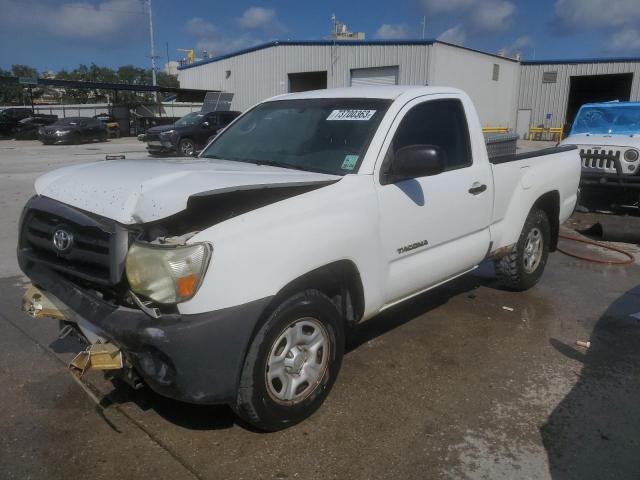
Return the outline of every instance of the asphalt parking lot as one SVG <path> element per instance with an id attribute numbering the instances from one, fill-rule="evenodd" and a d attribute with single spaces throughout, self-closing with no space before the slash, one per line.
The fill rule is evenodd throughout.
<path id="1" fill-rule="evenodd" d="M 312 418 L 289 430 L 268 434 L 256 432 L 240 423 L 228 408 L 194 406 L 166 400 L 146 390 L 135 391 L 111 383 L 93 371 L 79 385 L 67 371 L 67 363 L 80 347 L 71 339 L 57 340 L 57 322 L 30 318 L 20 311 L 20 299 L 27 285 L 14 260 L 18 218 L 23 204 L 33 193 L 33 180 L 41 173 L 57 167 L 104 158 L 105 153 L 125 153 L 128 159 L 146 157 L 143 144 L 133 139 L 117 139 L 107 143 L 60 147 L 30 142 L 0 141 L 0 404 L 0 477 L 9 479 L 144 478 L 248 479 L 263 478 L 327 478 L 620 479 L 640 478 L 640 265 L 610 266 L 591 264 L 555 252 L 539 285 L 525 293 L 512 293 L 496 289 L 491 265 L 390 310 L 350 332 L 347 352 L 338 381 L 325 404 Z M 588 349 L 577 346 L 576 340 L 592 342 Z M 640 256 L 639 248 L 626 245 L 626 249 Z"/>

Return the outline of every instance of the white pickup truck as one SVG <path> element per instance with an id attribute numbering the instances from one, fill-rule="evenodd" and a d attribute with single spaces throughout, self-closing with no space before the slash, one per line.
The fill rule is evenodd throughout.
<path id="1" fill-rule="evenodd" d="M 575 146 L 489 160 L 479 120 L 467 94 L 453 88 L 396 86 L 332 89 L 279 96 L 260 103 L 235 120 L 194 159 L 108 161 L 62 168 L 37 179 L 36 194 L 24 208 L 18 251 L 20 266 L 35 286 L 25 297 L 25 308 L 33 313 L 61 318 L 65 330 L 74 329 L 90 346 L 73 362 L 74 368 L 120 369 L 127 379 L 137 378 L 159 394 L 192 403 L 229 403 L 242 418 L 261 429 L 278 430 L 302 421 L 320 406 L 336 379 L 342 361 L 345 325 L 366 321 L 386 309 L 470 271 L 487 259 L 494 260 L 498 277 L 511 290 L 532 288 L 543 273 L 549 252 L 556 248 L 559 226 L 575 210 L 581 163 Z"/>

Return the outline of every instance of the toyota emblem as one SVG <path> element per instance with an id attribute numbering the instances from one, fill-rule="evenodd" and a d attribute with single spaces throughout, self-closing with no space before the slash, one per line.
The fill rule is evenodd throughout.
<path id="1" fill-rule="evenodd" d="M 53 242 L 54 246 L 59 253 L 64 253 L 70 250 L 73 244 L 73 235 L 69 232 L 63 229 L 59 229 L 54 232 L 53 237 Z"/>

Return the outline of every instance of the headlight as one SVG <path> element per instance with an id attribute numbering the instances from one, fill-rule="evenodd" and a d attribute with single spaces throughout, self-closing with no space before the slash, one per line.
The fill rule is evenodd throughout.
<path id="1" fill-rule="evenodd" d="M 175 130 L 169 130 L 160 133 L 160 137 L 167 137 L 167 138 L 172 136 L 175 132 Z"/>
<path id="2" fill-rule="evenodd" d="M 639 153 L 638 151 L 633 149 L 630 149 L 625 151 L 624 156 L 625 160 L 630 161 L 628 162 L 633 162 L 637 161 L 639 157 Z"/>
<path id="3" fill-rule="evenodd" d="M 126 274 L 131 290 L 135 293 L 162 304 L 173 304 L 185 301 L 194 296 L 200 285 L 210 260 L 212 248 L 209 244 L 197 244 L 185 246 L 170 246 L 135 243 L 129 250 L 126 260 Z"/>

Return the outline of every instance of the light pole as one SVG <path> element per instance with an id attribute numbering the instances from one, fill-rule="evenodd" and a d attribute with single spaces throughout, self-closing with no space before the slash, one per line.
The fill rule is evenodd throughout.
<path id="1" fill-rule="evenodd" d="M 157 85 L 156 74 L 156 64 L 155 47 L 153 29 L 152 6 L 152 0 L 146 0 L 148 8 L 149 26 L 150 44 L 151 54 L 150 52 L 151 60 L 152 82 L 153 87 Z M 159 99 L 158 92 L 154 92 L 156 99 L 156 103 L 159 103 Z"/>

